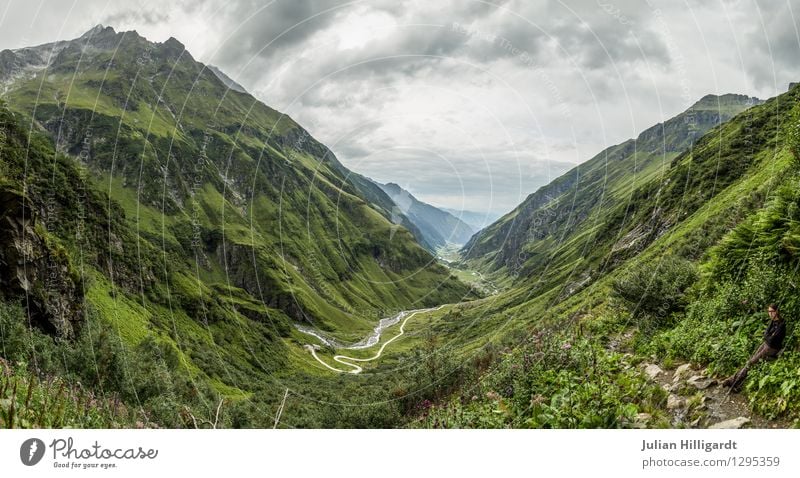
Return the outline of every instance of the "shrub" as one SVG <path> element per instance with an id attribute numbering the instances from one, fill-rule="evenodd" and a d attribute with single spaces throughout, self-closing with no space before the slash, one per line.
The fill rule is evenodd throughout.
<path id="1" fill-rule="evenodd" d="M 754 368 L 748 377 L 746 388 L 750 401 L 751 408 L 769 419 L 788 414 L 794 416 L 800 415 L 800 352 L 784 352 L 777 361 L 763 362 Z"/>
<path id="2" fill-rule="evenodd" d="M 773 265 L 754 262 L 752 266 L 745 270 L 743 278 L 708 284 L 701 296 L 687 307 L 686 316 L 673 329 L 659 333 L 645 346 L 644 353 L 654 353 L 660 357 L 681 358 L 709 366 L 714 372 L 728 374 L 741 367 L 762 340 L 762 335 L 767 324 L 766 305 L 773 302 L 780 304 L 783 316 L 789 319 L 789 328 L 786 345 L 791 346 L 794 341 L 792 333 L 793 326 L 791 318 L 798 316 L 800 301 L 785 285 L 794 281 L 791 272 Z"/>
<path id="3" fill-rule="evenodd" d="M 696 269 L 690 261 L 673 256 L 666 256 L 656 263 L 645 262 L 635 265 L 613 283 L 612 288 L 614 295 L 621 300 L 641 328 L 648 330 L 664 325 L 675 312 L 682 311 L 688 303 L 687 290 L 697 279 Z"/>
<path id="4" fill-rule="evenodd" d="M 583 338 L 570 338 L 559 334 L 548 336 L 541 334 L 528 345 L 506 356 L 489 378 L 457 399 L 452 400 L 443 406 L 433 407 L 424 418 L 422 425 L 430 427 L 521 427 L 544 428 L 609 428 L 630 426 L 639 412 L 657 413 L 657 408 L 665 398 L 663 390 L 647 381 L 635 368 L 624 362 L 622 355 L 610 352 L 594 342 Z"/>
<path id="5" fill-rule="evenodd" d="M 787 127 L 786 134 L 787 143 L 790 150 L 794 157 L 795 165 L 800 165 L 800 111 L 795 111 L 791 118 Z"/>

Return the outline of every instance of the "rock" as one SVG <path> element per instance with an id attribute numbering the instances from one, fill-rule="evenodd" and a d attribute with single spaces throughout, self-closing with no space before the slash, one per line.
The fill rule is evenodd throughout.
<path id="1" fill-rule="evenodd" d="M 712 425 L 707 428 L 711 429 L 740 429 L 746 424 L 750 422 L 750 419 L 746 417 L 737 417 L 737 418 L 726 420 Z"/>
<path id="2" fill-rule="evenodd" d="M 694 375 L 686 382 L 699 390 L 704 390 L 717 383 L 715 379 L 706 378 L 701 375 Z"/>
<path id="3" fill-rule="evenodd" d="M 0 186 L 0 203 L 3 207 L 0 211 L 0 298 L 7 300 L 19 300 L 26 305 L 29 320 L 38 325 L 47 332 L 60 337 L 69 338 L 73 336 L 75 326 L 82 322 L 83 286 L 78 274 L 72 267 L 67 255 L 39 232 L 39 213 L 34 204 L 22 194 L 6 186 Z"/>
<path id="4" fill-rule="evenodd" d="M 682 398 L 674 394 L 669 394 L 667 401 L 667 406 L 666 404 L 667 409 L 672 410 L 683 408 L 685 404 L 685 400 Z"/>
<path id="5" fill-rule="evenodd" d="M 686 363 L 678 367 L 675 371 L 673 375 L 673 383 L 681 380 L 686 376 L 692 371 L 690 363 Z"/>
<path id="6" fill-rule="evenodd" d="M 638 413 L 632 425 L 634 429 L 635 428 L 640 429 L 648 428 L 649 423 L 652 419 L 652 415 L 647 413 Z"/>
<path id="7" fill-rule="evenodd" d="M 653 380 L 659 375 L 664 372 L 663 371 L 658 365 L 654 364 L 650 364 L 645 367 L 645 374 L 652 380 Z"/>

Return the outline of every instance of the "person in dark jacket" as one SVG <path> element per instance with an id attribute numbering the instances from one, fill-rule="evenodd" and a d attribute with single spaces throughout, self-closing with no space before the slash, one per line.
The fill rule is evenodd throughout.
<path id="1" fill-rule="evenodd" d="M 765 332 L 763 342 L 741 370 L 724 381 L 722 385 L 731 387 L 733 391 L 738 391 L 746 378 L 750 368 L 763 359 L 775 359 L 782 348 L 786 333 L 786 324 L 780 315 L 776 304 L 770 304 L 767 310 L 771 320 Z"/>

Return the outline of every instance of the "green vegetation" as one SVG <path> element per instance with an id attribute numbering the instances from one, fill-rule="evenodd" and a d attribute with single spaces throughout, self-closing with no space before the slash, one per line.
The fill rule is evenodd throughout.
<path id="1" fill-rule="evenodd" d="M 519 209 L 489 228 L 464 249 L 471 263 L 493 270 L 496 277 L 516 285 L 492 300 L 463 305 L 461 323 L 472 323 L 479 317 L 488 338 L 491 327 L 505 327 L 500 343 L 510 351 L 463 391 L 420 415 L 422 426 L 560 426 L 564 427 L 639 426 L 630 416 L 647 416 L 646 426 L 670 426 L 663 390 L 635 389 L 640 372 L 625 367 L 655 360 L 667 368 L 688 361 L 720 379 L 741 367 L 763 339 L 767 303 L 776 302 L 790 325 L 784 351 L 777 360 L 758 364 L 748 376 L 744 392 L 753 411 L 768 419 L 797 420 L 798 410 L 796 341 L 794 323 L 800 315 L 797 287 L 798 172 L 794 160 L 793 138 L 799 91 L 794 90 L 740 113 L 695 141 L 689 151 L 672 156 L 664 152 L 665 166 L 656 174 L 638 181 L 635 169 L 609 170 L 608 187 L 592 191 L 590 179 L 575 193 L 569 173 L 529 198 Z M 563 355 L 576 354 L 570 361 L 548 352 L 535 356 L 530 341 L 543 336 L 555 341 L 549 350 L 564 346 Z M 619 201 L 610 200 L 616 184 L 633 184 Z M 692 418 L 701 417 L 700 397 L 689 399 Z M 533 366 L 525 362 L 526 353 L 535 358 Z M 582 177 L 591 175 L 592 159 Z M 604 383 L 604 389 L 593 389 L 594 382 Z M 521 259 L 516 265 L 508 261 L 512 256 Z M 481 247 L 500 248 L 481 252 Z"/>
<path id="2" fill-rule="evenodd" d="M 290 389 L 281 426 L 389 426 L 400 415 L 384 414 L 386 382 L 368 379 L 357 387 L 331 377 L 314 363 L 292 323 L 309 323 L 345 341 L 360 339 L 390 312 L 459 301 L 471 292 L 416 243 L 409 229 L 392 224 L 390 200 L 378 187 L 345 169 L 334 156 L 296 123 L 244 93 L 230 91 L 174 39 L 155 45 L 133 32 L 119 33 L 106 29 L 69 43 L 45 70 L 17 75 L 0 107 L 0 196 L 11 206 L 0 215 L 0 268 L 3 357 L 22 388 L 33 390 L 29 407 L 43 420 L 6 422 L 7 426 L 161 426 L 172 427 L 273 426 L 274 409 Z M 364 421 L 334 404 L 347 402 L 348 396 L 371 399 L 382 421 Z M 52 376 L 65 386 L 63 411 L 36 400 Z M 74 416 L 85 406 L 82 393 L 120 404 L 112 414 L 101 405 L 85 419 Z"/>
<path id="3" fill-rule="evenodd" d="M 654 264 L 645 262 L 636 265 L 630 268 L 615 281 L 612 286 L 614 294 L 623 301 L 627 310 L 636 321 L 640 329 L 647 330 L 652 330 L 664 325 L 665 320 L 684 310 L 688 303 L 687 290 L 697 279 L 697 274 L 693 265 L 690 261 L 672 256 L 667 256 Z"/>
<path id="4" fill-rule="evenodd" d="M 394 225 L 392 201 L 377 185 L 346 170 L 329 151 L 292 120 L 241 92 L 230 91 L 174 39 L 155 45 L 133 33 L 106 30 L 68 45 L 44 74 L 17 76 L 0 111 L 0 198 L 8 206 L 0 215 L 0 426 L 107 427 L 590 427 L 677 426 L 666 409 L 668 392 L 642 375 L 641 364 L 690 362 L 718 378 L 739 368 L 760 342 L 766 303 L 777 302 L 791 327 L 780 359 L 757 365 L 743 389 L 753 411 L 771 419 L 800 419 L 799 363 L 794 323 L 799 316 L 800 191 L 797 89 L 763 103 L 739 95 L 707 96 L 686 112 L 604 152 L 530 196 L 521 206 L 473 238 L 461 252 L 466 262 L 442 267 L 413 238 L 422 233 L 407 216 Z M 366 364 L 362 374 L 334 374 L 316 361 L 304 347 L 313 340 L 293 326 L 307 325 L 343 343 L 360 341 L 382 318 L 404 310 L 451 304 L 414 317 L 379 360 Z M 691 419 L 700 418 L 702 398 L 692 396 Z M 327 362 L 342 350 L 323 346 L 318 355 Z M 354 357 L 372 356 L 373 350 L 347 351 Z M 80 42 L 96 42 L 86 51 Z"/>
<path id="5" fill-rule="evenodd" d="M 595 342 L 556 333 L 540 333 L 527 340 L 525 344 L 504 356 L 502 361 L 487 377 L 476 385 L 463 390 L 459 395 L 423 414 L 421 426 L 441 427 L 520 428 L 610 428 L 633 425 L 638 414 L 650 412 L 651 419 L 661 413 L 659 408 L 666 399 L 666 393 L 659 387 L 649 383 L 617 353 L 610 353 Z"/>

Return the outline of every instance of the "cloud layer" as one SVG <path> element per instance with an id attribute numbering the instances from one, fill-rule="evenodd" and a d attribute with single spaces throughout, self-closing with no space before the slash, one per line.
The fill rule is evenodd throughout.
<path id="1" fill-rule="evenodd" d="M 175 35 L 199 59 L 216 65 L 270 106 L 290 114 L 335 152 L 346 166 L 379 180 L 397 182 L 420 198 L 440 206 L 498 212 L 507 211 L 540 186 L 600 151 L 676 114 L 707 93 L 738 92 L 767 98 L 785 90 L 788 82 L 800 80 L 800 36 L 791 0 L 733 0 L 669 2 L 664 0 L 506 1 L 408 0 L 398 1 L 277 0 L 272 2 L 208 0 L 169 4 L 161 2 L 30 2 L 11 0 L 0 20 L 0 49 L 74 37 L 99 22 L 123 30 L 132 29 L 157 42 Z"/>

